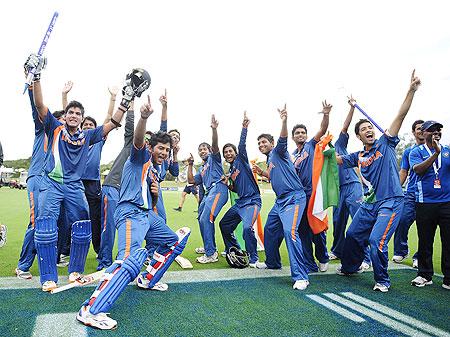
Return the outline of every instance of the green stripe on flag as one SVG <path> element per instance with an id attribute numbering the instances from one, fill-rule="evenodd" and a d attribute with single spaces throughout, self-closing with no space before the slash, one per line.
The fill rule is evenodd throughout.
<path id="1" fill-rule="evenodd" d="M 323 152 L 324 157 L 324 161 L 321 173 L 321 178 L 323 197 L 323 204 L 324 210 L 331 206 L 337 206 L 339 201 L 339 179 L 338 170 L 334 147 L 331 147 Z"/>

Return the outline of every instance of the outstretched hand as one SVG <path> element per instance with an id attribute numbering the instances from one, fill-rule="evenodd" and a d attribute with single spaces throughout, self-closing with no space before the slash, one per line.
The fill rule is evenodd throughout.
<path id="1" fill-rule="evenodd" d="M 71 81 L 67 81 L 69 82 L 66 82 L 62 90 L 63 95 L 64 94 L 68 94 L 71 90 L 73 86 L 73 82 Z"/>
<path id="2" fill-rule="evenodd" d="M 112 87 L 108 87 L 108 90 L 111 96 L 114 97 L 118 94 L 119 88 L 116 86 L 110 86 Z"/>
<path id="3" fill-rule="evenodd" d="M 257 174 L 261 176 L 263 172 L 263 171 L 260 167 L 255 164 L 257 163 L 252 163 L 252 172 Z"/>
<path id="4" fill-rule="evenodd" d="M 214 114 L 212 114 L 211 121 L 211 128 L 213 129 L 217 129 L 217 128 L 219 124 L 219 123 L 216 119 Z"/>
<path id="5" fill-rule="evenodd" d="M 193 165 L 194 163 L 194 158 L 191 152 L 190 155 L 187 160 L 189 165 Z"/>
<path id="6" fill-rule="evenodd" d="M 277 109 L 280 115 L 280 117 L 282 121 L 286 121 L 287 119 L 287 110 L 286 103 L 283 108 L 279 109 Z"/>
<path id="7" fill-rule="evenodd" d="M 352 107 L 355 107 L 356 101 L 352 96 L 352 95 L 348 96 L 347 95 L 348 100 L 348 104 Z"/>
<path id="8" fill-rule="evenodd" d="M 153 113 L 153 109 L 151 105 L 151 102 L 150 97 L 151 96 L 147 95 L 148 100 L 146 104 L 142 105 L 140 109 L 141 117 L 141 118 L 146 119 Z"/>
<path id="9" fill-rule="evenodd" d="M 410 89 L 410 90 L 414 92 L 418 89 L 421 84 L 421 82 L 419 78 L 415 76 L 415 69 L 414 69 L 411 76 Z"/>
<path id="10" fill-rule="evenodd" d="M 160 96 L 159 100 L 163 107 L 167 107 L 167 91 L 165 88 L 164 94 Z"/>
<path id="11" fill-rule="evenodd" d="M 250 121 L 247 116 L 246 111 L 244 111 L 244 117 L 243 122 L 242 124 L 243 128 L 248 128 L 248 126 L 250 122 Z"/>
<path id="12" fill-rule="evenodd" d="M 332 108 L 332 105 L 327 103 L 325 99 L 322 103 L 323 108 L 321 112 L 322 113 L 325 115 L 328 115 L 330 112 Z"/>

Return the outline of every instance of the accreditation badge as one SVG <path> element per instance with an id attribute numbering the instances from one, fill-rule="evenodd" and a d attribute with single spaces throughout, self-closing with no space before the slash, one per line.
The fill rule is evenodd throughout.
<path id="1" fill-rule="evenodd" d="M 434 181 L 434 187 L 435 189 L 439 189 L 441 188 L 441 184 L 440 179 L 437 179 L 437 177 Z"/>

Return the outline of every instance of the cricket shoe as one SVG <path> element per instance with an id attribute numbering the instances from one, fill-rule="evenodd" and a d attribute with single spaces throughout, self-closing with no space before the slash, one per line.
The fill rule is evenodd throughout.
<path id="1" fill-rule="evenodd" d="M 216 252 L 214 252 L 214 254 L 210 256 L 205 255 L 198 257 L 197 257 L 196 261 L 199 263 L 203 264 L 212 263 L 218 262 L 218 253 Z"/>
<path id="2" fill-rule="evenodd" d="M 425 278 L 421 276 L 417 276 L 416 278 L 411 281 L 411 285 L 418 287 L 425 287 L 427 285 L 431 285 L 433 284 L 432 280 L 428 280 Z"/>
<path id="3" fill-rule="evenodd" d="M 83 306 L 80 310 L 77 315 L 76 319 L 85 325 L 89 326 L 103 330 L 111 330 L 116 329 L 118 322 L 107 316 L 109 314 L 105 313 L 91 314 L 89 311 L 90 306 Z"/>
<path id="4" fill-rule="evenodd" d="M 158 282 L 151 288 L 147 287 L 150 282 L 148 279 L 141 274 L 137 277 L 136 281 L 136 285 L 142 289 L 160 291 L 167 291 L 168 289 L 168 285 L 162 282 Z"/>
<path id="5" fill-rule="evenodd" d="M 296 280 L 293 286 L 294 291 L 295 290 L 304 290 L 308 287 L 309 283 L 309 281 L 307 280 Z"/>
<path id="6" fill-rule="evenodd" d="M 413 259 L 412 263 L 412 267 L 416 269 L 418 269 L 418 259 Z"/>
<path id="7" fill-rule="evenodd" d="M 83 275 L 77 272 L 73 272 L 69 274 L 68 279 L 69 279 L 69 283 L 72 283 L 78 280 L 79 279 L 83 278 Z"/>
<path id="8" fill-rule="evenodd" d="M 180 212 L 182 212 L 182 208 L 180 207 L 176 207 L 178 208 L 173 208 L 173 210 Z"/>
<path id="9" fill-rule="evenodd" d="M 398 255 L 394 255 L 392 258 L 392 261 L 396 263 L 400 263 L 404 261 L 408 256 L 409 255 L 402 256 Z"/>
<path id="10" fill-rule="evenodd" d="M 42 291 L 46 292 L 50 292 L 52 290 L 56 289 L 57 287 L 56 283 L 53 281 L 52 281 L 48 280 L 50 281 L 45 281 L 42 285 Z"/>
<path id="11" fill-rule="evenodd" d="M 32 279 L 32 274 L 28 271 L 23 271 L 18 268 L 16 268 L 15 271 L 16 276 L 20 279 L 28 280 Z"/>
<path id="12" fill-rule="evenodd" d="M 371 264 L 370 264 L 366 262 L 362 262 L 361 267 L 360 265 L 360 269 L 364 270 L 362 271 L 366 271 L 369 270 L 371 268 Z"/>
<path id="13" fill-rule="evenodd" d="M 450 284 L 445 284 L 444 282 L 442 285 L 442 289 L 443 288 L 447 290 L 450 290 Z"/>
<path id="14" fill-rule="evenodd" d="M 252 268 L 257 268 L 256 265 L 261 262 L 257 261 L 259 260 L 255 261 L 254 263 L 249 263 L 249 267 Z"/>
<path id="15" fill-rule="evenodd" d="M 325 263 L 319 263 L 319 271 L 322 272 L 326 272 L 328 269 L 329 263 L 327 262 Z"/>
<path id="16" fill-rule="evenodd" d="M 7 239 L 7 226 L 2 224 L 0 224 L 0 248 L 6 245 Z"/>
<path id="17" fill-rule="evenodd" d="M 60 261 L 61 262 L 57 263 L 57 267 L 61 268 L 66 267 L 69 265 L 69 256 L 68 256 L 61 254 L 60 257 Z"/>
<path id="18" fill-rule="evenodd" d="M 388 292 L 389 288 L 389 287 L 379 283 L 376 283 L 373 288 L 374 291 L 387 292 Z"/>
<path id="19" fill-rule="evenodd" d="M 256 269 L 268 269 L 268 268 L 265 262 L 263 262 L 257 261 L 255 264 Z"/>
<path id="20" fill-rule="evenodd" d="M 342 270 L 342 265 L 339 265 L 336 270 L 336 274 L 343 276 L 349 276 L 355 274 L 362 273 L 363 271 L 364 270 L 360 266 L 356 272 L 352 273 L 347 272 Z"/>
<path id="21" fill-rule="evenodd" d="M 195 248 L 195 253 L 200 254 L 205 254 L 205 250 L 204 247 L 197 247 L 199 248 Z"/>
<path id="22" fill-rule="evenodd" d="M 335 260 L 339 259 L 333 252 L 329 252 L 329 259 L 331 260 Z"/>

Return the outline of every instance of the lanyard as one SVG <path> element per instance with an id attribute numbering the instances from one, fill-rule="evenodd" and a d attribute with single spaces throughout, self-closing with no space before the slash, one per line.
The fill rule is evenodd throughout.
<path id="1" fill-rule="evenodd" d="M 442 162 L 441 153 L 439 153 L 438 158 L 438 162 L 436 166 L 436 161 L 433 161 L 433 167 L 435 174 L 436 178 L 438 177 L 438 173 L 440 168 L 441 168 Z M 427 145 L 428 144 L 424 144 L 424 146 L 429 155 L 431 156 L 433 155 L 430 149 Z"/>

